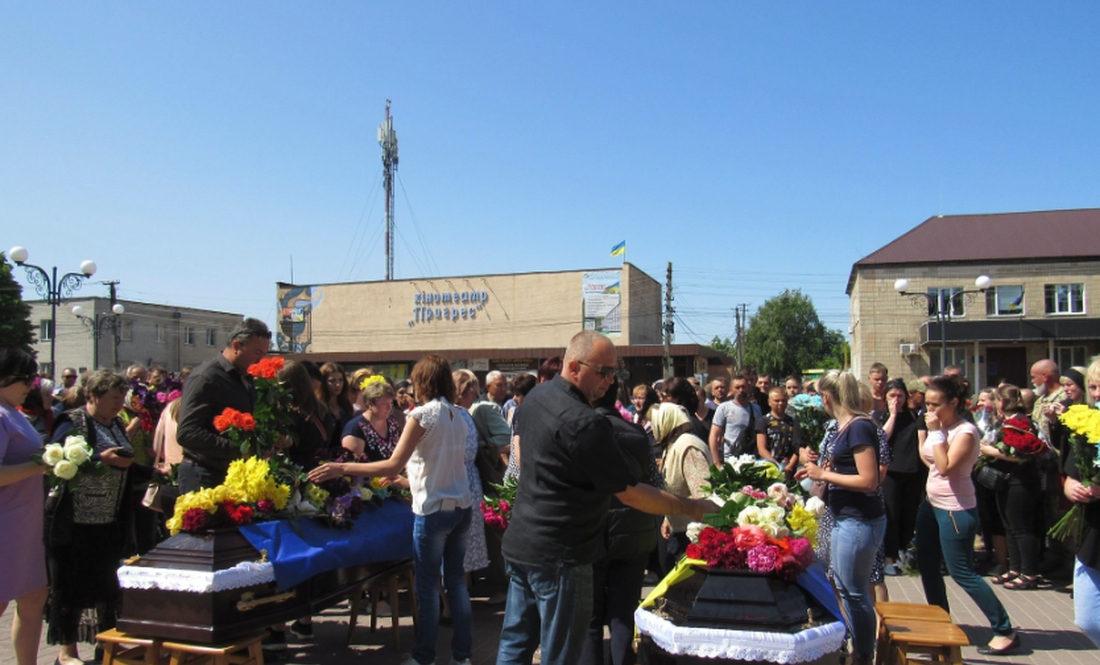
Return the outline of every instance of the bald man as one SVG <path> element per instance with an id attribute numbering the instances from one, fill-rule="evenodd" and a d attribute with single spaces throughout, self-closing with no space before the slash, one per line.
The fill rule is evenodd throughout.
<path id="1" fill-rule="evenodd" d="M 1033 364 L 1030 371 L 1031 379 L 1036 398 L 1032 411 L 1032 419 L 1039 429 L 1041 438 L 1045 441 L 1050 442 L 1050 420 L 1045 416 L 1054 404 L 1065 399 L 1065 392 L 1060 383 L 1060 374 L 1058 366 L 1053 360 L 1043 359 Z"/>

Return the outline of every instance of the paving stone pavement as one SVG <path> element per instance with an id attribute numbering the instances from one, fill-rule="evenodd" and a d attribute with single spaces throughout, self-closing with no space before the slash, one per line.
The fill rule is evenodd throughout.
<path id="1" fill-rule="evenodd" d="M 1024 647 L 1018 654 L 1003 657 L 979 656 L 975 648 L 991 639 L 991 631 L 975 605 L 958 586 L 949 580 L 948 584 L 953 620 L 966 631 L 973 645 L 963 650 L 964 661 L 971 664 L 1100 665 L 1100 653 L 1074 625 L 1072 600 L 1068 594 L 1052 590 L 1010 591 L 994 589 L 1023 635 Z M 292 644 L 279 659 L 267 662 L 308 665 L 398 665 L 402 656 L 393 648 L 389 618 L 380 619 L 378 632 L 369 633 L 369 616 L 360 617 L 353 645 L 345 647 L 348 613 L 347 604 L 341 604 L 315 618 L 316 641 L 311 644 Z M 490 607 L 475 597 L 474 605 L 474 665 L 490 665 L 495 663 L 503 606 Z M 923 593 L 917 577 L 892 577 L 887 581 L 892 601 L 923 602 Z M 0 665 L 15 665 L 10 636 L 11 616 L 14 608 L 9 608 L 0 621 Z M 401 619 L 402 650 L 411 649 L 414 637 L 411 618 L 404 615 Z M 448 665 L 450 628 L 442 625 L 439 637 L 440 665 Z M 55 648 L 46 646 L 43 638 L 38 660 L 38 665 L 52 665 L 57 654 Z M 90 663 L 91 647 L 82 645 L 81 653 Z"/>

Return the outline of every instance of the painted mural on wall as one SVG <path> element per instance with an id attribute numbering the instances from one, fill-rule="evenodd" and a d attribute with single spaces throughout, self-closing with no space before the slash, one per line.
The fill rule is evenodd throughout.
<path id="1" fill-rule="evenodd" d="M 300 286 L 280 284 L 278 291 L 280 317 L 276 340 L 277 347 L 280 351 L 292 353 L 306 353 L 311 344 L 312 330 L 311 323 L 312 313 L 321 305 L 323 298 L 323 289 L 306 286 Z"/>
<path id="2" fill-rule="evenodd" d="M 621 270 L 585 272 L 582 279 L 583 319 L 584 329 L 596 331 L 612 337 L 618 337 L 621 333 Z"/>

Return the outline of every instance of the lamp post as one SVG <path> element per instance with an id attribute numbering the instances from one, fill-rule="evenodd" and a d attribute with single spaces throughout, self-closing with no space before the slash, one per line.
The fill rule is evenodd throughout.
<path id="1" fill-rule="evenodd" d="M 114 371 L 119 371 L 118 348 L 120 327 L 118 317 L 125 312 L 124 306 L 117 302 L 112 305 L 110 312 L 101 312 L 91 316 L 86 315 L 83 307 L 79 305 L 74 306 L 71 311 L 92 335 L 93 339 L 93 368 L 99 368 L 99 352 L 98 343 L 103 329 L 110 329 L 113 333 L 113 367 Z"/>
<path id="2" fill-rule="evenodd" d="M 940 290 L 932 292 L 909 292 L 910 282 L 905 278 L 900 278 L 895 281 L 894 288 L 899 295 L 910 299 L 914 306 L 926 308 L 929 316 L 935 315 L 939 323 L 941 342 L 940 370 L 941 374 L 946 364 L 946 324 L 952 317 L 952 311 L 959 302 L 971 303 L 977 294 L 984 294 L 989 288 L 992 282 L 991 278 L 987 275 L 981 275 L 974 280 L 975 289 L 952 291 L 949 298 L 945 301 Z"/>
<path id="3" fill-rule="evenodd" d="M 59 277 L 56 265 L 49 274 L 41 267 L 26 262 L 30 254 L 23 246 L 11 247 L 8 255 L 16 264 L 22 266 L 26 272 L 28 281 L 34 286 L 38 294 L 44 297 L 51 307 L 50 369 L 51 377 L 55 374 L 55 359 L 57 328 L 57 307 L 68 297 L 81 287 L 84 281 L 96 272 L 97 267 L 94 261 L 86 260 L 80 264 L 80 273 L 70 272 Z"/>

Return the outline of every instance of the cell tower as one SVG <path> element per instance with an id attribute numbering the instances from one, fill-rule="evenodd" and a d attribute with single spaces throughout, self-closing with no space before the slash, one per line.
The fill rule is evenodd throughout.
<path id="1" fill-rule="evenodd" d="M 394 277 L 394 193 L 394 174 L 398 165 L 398 141 L 396 133 L 393 128 L 393 122 L 390 112 L 391 101 L 387 99 L 385 111 L 385 119 L 378 129 L 378 141 L 382 148 L 382 160 L 384 168 L 385 208 L 386 240 L 386 281 L 392 281 Z"/>

